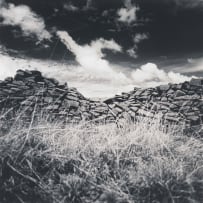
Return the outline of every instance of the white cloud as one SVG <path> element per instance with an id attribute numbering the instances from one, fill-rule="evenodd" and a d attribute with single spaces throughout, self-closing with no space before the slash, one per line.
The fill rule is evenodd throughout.
<path id="1" fill-rule="evenodd" d="M 74 12 L 79 10 L 79 8 L 70 3 L 66 4 L 65 3 L 64 8 L 65 10 Z"/>
<path id="2" fill-rule="evenodd" d="M 118 12 L 119 19 L 118 20 L 122 22 L 125 22 L 129 24 L 135 21 L 136 21 L 136 12 L 137 8 L 135 7 L 129 9 L 125 8 L 121 8 Z"/>
<path id="3" fill-rule="evenodd" d="M 141 34 L 139 33 L 135 35 L 133 39 L 134 44 L 132 48 L 131 46 L 131 48 L 127 50 L 128 55 L 131 57 L 136 59 L 138 57 L 136 52 L 138 48 L 138 44 L 144 40 L 148 39 L 148 35 L 144 33 Z"/>
<path id="4" fill-rule="evenodd" d="M 44 20 L 30 9 L 29 7 L 25 5 L 21 5 L 15 6 L 16 5 L 10 3 L 0 8 L 0 17 L 4 19 L 3 20 L 2 24 L 4 25 L 19 26 L 21 29 L 24 35 L 27 36 L 35 35 L 39 41 L 41 41 L 45 39 L 50 40 L 51 36 L 51 34 L 46 30 Z"/>
<path id="5" fill-rule="evenodd" d="M 137 16 L 136 13 L 139 9 L 139 8 L 132 4 L 131 0 L 125 0 L 124 2 L 125 8 L 123 8 L 119 9 L 117 13 L 119 17 L 118 20 L 119 21 L 124 23 L 131 24 L 131 23 L 136 21 L 137 20 Z"/>
<path id="6" fill-rule="evenodd" d="M 127 53 L 128 55 L 133 58 L 136 59 L 138 56 L 135 49 L 137 48 L 135 47 L 133 47 L 129 49 L 128 48 Z"/>
<path id="7" fill-rule="evenodd" d="M 142 86 L 150 87 L 151 86 L 155 86 L 168 83 L 180 83 L 182 82 L 191 80 L 192 77 L 185 76 L 179 73 L 176 73 L 171 71 L 167 73 L 164 70 L 158 69 L 157 65 L 152 63 L 147 63 L 147 64 L 140 67 L 140 69 L 138 69 L 132 72 L 132 78 L 136 81 L 137 85 Z"/>
<path id="8" fill-rule="evenodd" d="M 35 69 L 40 71 L 46 76 L 55 78 L 62 82 L 67 82 L 69 86 L 75 87 L 83 94 L 87 97 L 111 97 L 122 92 L 131 91 L 135 86 L 142 87 L 154 87 L 162 84 L 173 83 L 178 83 L 190 80 L 191 78 L 179 73 L 171 72 L 167 72 L 158 68 L 155 64 L 149 63 L 140 67 L 139 69 L 132 71 L 132 69 L 127 69 L 127 67 L 113 65 L 108 62 L 103 64 L 108 64 L 108 69 L 105 65 L 106 70 L 102 71 L 102 69 L 97 69 L 99 65 L 102 65 L 102 63 L 95 63 L 95 60 L 89 61 L 89 63 L 83 62 L 83 59 L 81 59 L 81 64 L 76 67 L 67 63 L 63 64 L 48 60 L 40 60 L 25 58 L 26 59 L 12 57 L 0 51 L 0 65 L 1 69 L 0 74 L 0 80 L 2 80 L 9 76 L 14 76 L 17 69 L 26 69 L 31 70 Z M 98 50 L 102 47 L 100 43 L 93 44 L 90 49 L 94 49 L 92 47 L 96 46 L 94 53 L 97 55 L 100 51 Z M 88 60 L 92 57 L 87 54 L 92 54 L 92 50 L 86 54 L 87 60 Z M 111 47 L 112 43 L 107 43 L 104 47 Z M 100 61 L 101 52 L 97 59 Z M 115 45 L 114 50 L 119 48 Z M 84 67 L 85 66 L 80 65 L 89 65 Z M 90 64 L 92 61 L 92 65 Z"/>
<path id="9" fill-rule="evenodd" d="M 202 75 L 203 69 L 203 59 L 202 57 L 200 58 L 188 58 L 187 61 L 189 63 L 182 65 L 178 65 L 180 66 L 174 65 L 170 67 L 170 68 L 177 71 L 181 73 L 196 73 Z"/>
<path id="10" fill-rule="evenodd" d="M 142 87 L 149 87 L 156 86 L 161 84 L 174 83 L 180 83 L 185 81 L 189 81 L 192 77 L 185 76 L 179 73 L 171 72 L 173 71 L 167 72 L 158 68 L 155 64 L 149 63 L 140 67 L 141 68 L 134 71 L 130 70 L 130 76 L 128 73 L 124 72 L 126 67 L 115 66 L 111 64 L 105 59 L 103 57 L 102 49 L 107 48 L 116 51 L 121 51 L 121 47 L 112 40 L 108 41 L 101 39 L 91 42 L 90 45 L 86 45 L 82 46 L 78 45 L 67 32 L 57 32 L 58 35 L 62 41 L 71 52 L 75 54 L 77 62 L 81 65 L 81 70 L 85 76 L 89 75 L 88 80 L 94 80 L 102 84 L 102 83 L 107 82 L 109 88 L 116 85 L 122 89 L 125 87 L 139 86 Z M 139 35 L 135 40 L 142 40 L 147 37 L 143 35 Z"/>
<path id="11" fill-rule="evenodd" d="M 49 77 L 53 77 L 57 79 L 61 82 L 67 82 L 70 87 L 75 87 L 83 94 L 87 97 L 111 97 L 118 93 L 120 93 L 123 91 L 129 91 L 134 87 L 129 83 L 119 80 L 115 83 L 106 75 L 100 73 L 99 75 L 92 74 L 82 67 L 80 66 L 72 66 L 68 64 L 57 63 L 53 61 L 47 61 L 32 59 L 26 58 L 28 59 L 15 58 L 5 54 L 0 54 L 0 61 L 1 67 L 0 76 L 0 80 L 4 80 L 7 77 L 13 77 L 18 69 L 24 69 L 33 70 L 35 69 L 41 71 L 45 76 Z"/>
<path id="12" fill-rule="evenodd" d="M 65 10 L 74 12 L 79 11 L 86 11 L 90 10 L 95 9 L 93 6 L 93 1 L 91 0 L 86 0 L 86 2 L 84 2 L 85 4 L 82 8 L 80 7 L 75 6 L 74 3 L 70 2 L 64 4 L 64 6 L 63 6 Z"/>
<path id="13" fill-rule="evenodd" d="M 104 55 L 102 51 L 104 49 L 109 49 L 116 52 L 120 52 L 122 49 L 115 41 L 111 40 L 106 40 L 102 39 L 102 38 L 95 41 L 93 41 L 88 45 L 81 46 L 77 44 L 67 32 L 63 31 L 58 31 L 57 34 L 61 40 L 67 48 L 69 50 L 76 56 L 76 60 L 84 69 L 85 70 L 96 78 L 100 78 L 112 80 L 117 81 L 124 81 L 128 80 L 126 76 L 122 73 L 114 70 L 112 65 L 105 59 L 104 60 Z"/>
<path id="14" fill-rule="evenodd" d="M 133 37 L 135 38 L 133 39 L 136 44 L 137 44 L 144 40 L 148 39 L 148 35 L 144 33 L 140 34 L 141 33 L 137 34 Z"/>
<path id="15" fill-rule="evenodd" d="M 139 7 L 138 7 L 132 3 L 132 0 L 124 0 L 124 4 L 125 8 L 122 8 L 117 11 L 118 17 L 119 15 L 118 21 L 122 22 L 123 23 L 127 23 L 127 25 L 131 25 L 130 24 L 137 21 L 137 11 L 139 11 Z M 136 59 L 138 57 L 136 52 L 138 47 L 137 46 L 140 42 L 146 39 L 148 39 L 148 37 L 145 33 L 139 34 L 141 33 L 137 34 L 133 37 L 133 39 L 134 45 L 127 50 L 127 54 L 131 57 Z"/>

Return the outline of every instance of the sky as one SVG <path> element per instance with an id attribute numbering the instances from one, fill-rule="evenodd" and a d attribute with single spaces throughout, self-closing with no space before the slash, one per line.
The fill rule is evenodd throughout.
<path id="1" fill-rule="evenodd" d="M 0 79 L 13 75 L 17 69 L 38 69 L 48 76 L 55 77 L 59 80 L 77 88 L 87 97 L 108 97 L 123 91 L 130 91 L 134 86 L 145 87 L 150 87 L 170 83 L 177 83 L 189 80 L 193 77 L 203 77 L 203 0 L 197 0 L 79 0 L 0 0 Z"/>

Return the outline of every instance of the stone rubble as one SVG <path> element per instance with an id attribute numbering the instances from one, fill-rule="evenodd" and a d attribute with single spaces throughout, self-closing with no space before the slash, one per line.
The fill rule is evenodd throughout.
<path id="1" fill-rule="evenodd" d="M 153 117 L 158 114 L 160 114 L 165 122 L 172 123 L 179 125 L 180 124 L 184 126 L 185 132 L 189 131 L 195 127 L 199 129 L 199 133 L 203 134 L 202 133 L 203 107 L 203 79 L 193 79 L 189 82 L 185 82 L 181 84 L 173 84 L 163 85 L 155 88 L 151 88 L 143 89 L 135 88 L 134 91 L 129 92 L 104 101 L 112 110 L 116 111 L 116 117 L 121 118 L 127 113 L 131 119 L 135 119 L 141 116 L 149 117 Z M 116 109 L 119 105 L 119 111 Z"/>
<path id="2" fill-rule="evenodd" d="M 95 102 L 90 100 L 86 98 L 81 94 L 74 88 L 69 88 L 65 82 L 65 84 L 61 84 L 56 80 L 52 78 L 47 78 L 43 76 L 39 71 L 18 70 L 14 78 L 8 77 L 4 81 L 0 81 L 0 110 L 1 120 L 7 120 L 11 121 L 17 113 L 21 114 L 23 111 L 23 115 L 29 122 L 32 115 L 39 116 L 39 113 L 47 116 L 47 120 L 51 120 L 60 119 L 66 122 L 78 122 L 84 120 L 95 120 L 101 118 L 105 120 L 107 118 L 111 120 L 113 117 L 109 112 L 108 105 L 102 102 Z"/>
<path id="3" fill-rule="evenodd" d="M 67 84 L 60 84 L 56 79 L 43 76 L 41 72 L 35 70 L 31 71 L 25 70 L 18 70 L 14 78 L 10 77 L 6 78 L 4 81 L 0 81 L 0 121 L 5 120 L 12 122 L 12 119 L 18 114 L 23 114 L 22 117 L 29 122 L 33 115 L 36 116 L 46 116 L 46 119 L 51 121 L 58 119 L 68 123 L 73 123 L 83 121 L 114 122 L 127 117 L 128 119 L 135 120 L 141 116 L 153 118 L 158 114 L 162 115 L 163 120 L 172 123 L 185 125 L 185 129 L 190 129 L 189 131 L 194 128 L 200 131 L 203 118 L 203 79 L 193 79 L 189 82 L 185 82 L 180 84 L 172 84 L 164 85 L 154 88 L 140 89 L 142 88 L 134 88 L 134 90 L 128 93 L 123 93 L 112 98 L 103 101 L 94 101 L 85 97 L 74 88 L 70 88 Z"/>

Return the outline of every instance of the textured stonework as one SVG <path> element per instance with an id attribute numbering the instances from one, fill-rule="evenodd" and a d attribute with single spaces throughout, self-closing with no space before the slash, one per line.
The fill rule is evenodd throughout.
<path id="1" fill-rule="evenodd" d="M 42 116 L 51 121 L 58 119 L 68 123 L 73 123 L 85 120 L 99 122 L 116 122 L 124 118 L 135 120 L 140 116 L 149 117 L 153 118 L 159 113 L 162 117 L 164 121 L 166 121 L 184 125 L 186 129 L 194 129 L 200 131 L 203 117 L 203 79 L 193 79 L 189 82 L 185 82 L 181 84 L 170 84 L 157 87 L 144 89 L 136 88 L 133 91 L 119 95 L 104 101 L 94 101 L 86 98 L 74 88 L 70 88 L 67 84 L 61 84 L 56 80 L 52 78 L 46 78 L 38 71 L 28 71 L 18 70 L 14 78 L 7 78 L 3 81 L 0 81 L 0 121 L 8 121 L 12 123 L 14 118 L 19 114 L 25 121 L 29 122 L 33 116 L 36 117 Z"/>

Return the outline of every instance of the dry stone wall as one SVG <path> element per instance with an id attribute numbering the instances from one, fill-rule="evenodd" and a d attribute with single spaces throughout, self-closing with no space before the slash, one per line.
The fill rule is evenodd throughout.
<path id="1" fill-rule="evenodd" d="M 164 121 L 172 122 L 178 124 L 183 124 L 186 129 L 193 129 L 201 131 L 203 116 L 203 79 L 193 79 L 189 82 L 185 82 L 180 84 L 170 84 L 161 86 L 154 88 L 149 88 L 145 89 L 137 88 L 130 92 L 121 94 L 102 102 L 100 101 L 96 101 L 86 98 L 75 89 L 70 87 L 66 84 L 61 84 L 53 78 L 48 78 L 44 76 L 38 71 L 18 70 L 15 76 L 7 78 L 3 81 L 0 81 L 0 121 L 6 121 L 13 122 L 13 119 L 18 115 L 26 121 L 28 122 L 35 117 L 43 117 L 50 121 L 58 119 L 67 123 L 78 122 L 85 120 L 103 122 L 114 122 L 127 117 L 129 119 L 135 120 L 141 116 L 153 118 L 159 113 L 162 117 Z"/>
<path id="2" fill-rule="evenodd" d="M 104 101 L 111 109 L 113 113 L 118 119 L 127 116 L 132 119 L 136 119 L 140 116 L 149 117 L 154 117 L 158 115 L 161 115 L 164 121 L 170 123 L 181 124 L 185 127 L 185 132 L 195 131 L 197 133 L 202 133 L 203 109 L 203 79 L 193 79 L 189 82 L 185 82 L 180 84 L 172 84 L 164 85 L 154 88 L 140 89 L 142 88 L 136 88 L 132 91 L 128 93 L 123 93 L 122 95 L 118 95 L 113 98 Z"/>
<path id="3" fill-rule="evenodd" d="M 28 71 L 18 70 L 14 78 L 10 77 L 5 79 L 4 81 L 0 81 L 0 121 L 4 120 L 12 122 L 12 119 L 16 119 L 16 115 L 20 115 L 20 117 L 24 119 L 24 121 L 30 122 L 32 116 L 45 118 L 50 121 L 58 119 L 65 122 L 78 122 L 84 120 L 98 120 L 102 119 L 104 120 L 108 119 L 110 120 L 114 118 L 109 112 L 108 105 L 102 102 L 97 102 L 86 98 L 81 94 L 74 88 L 69 88 L 65 82 L 65 84 L 61 84 L 53 78 L 47 78 L 42 76 L 41 72 L 37 71 Z"/>

